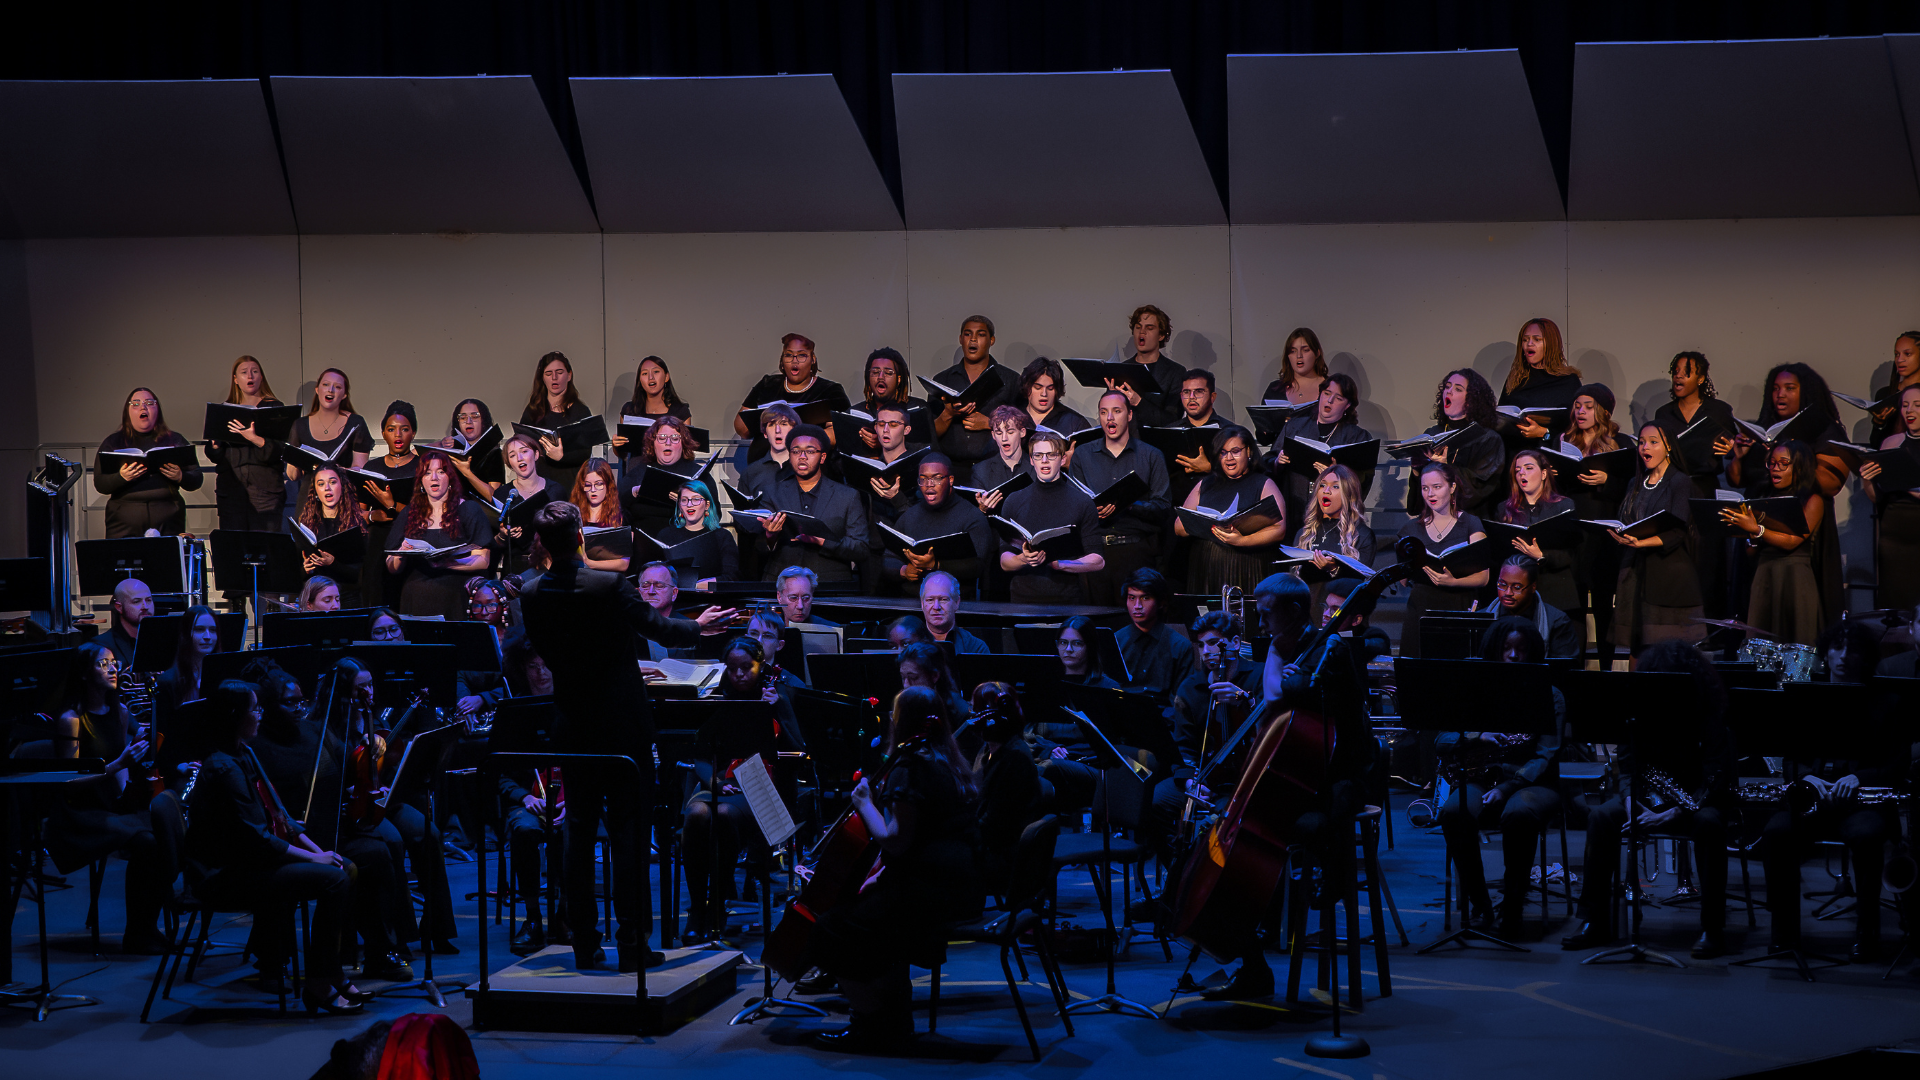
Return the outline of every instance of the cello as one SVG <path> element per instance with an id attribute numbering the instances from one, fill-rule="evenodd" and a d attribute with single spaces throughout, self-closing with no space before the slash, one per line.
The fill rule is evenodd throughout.
<path id="1" fill-rule="evenodd" d="M 1209 766 L 1226 757 L 1249 731 L 1260 732 L 1246 752 L 1233 792 L 1223 811 L 1189 854 L 1179 878 L 1170 929 L 1173 935 L 1197 945 L 1215 956 L 1231 958 L 1251 939 L 1287 866 L 1289 847 L 1286 832 L 1302 806 L 1302 798 L 1326 791 L 1333 732 L 1330 719 L 1303 708 L 1282 709 L 1275 702 L 1263 701 Z M 1298 656 L 1307 657 L 1354 618 L 1370 609 L 1387 587 L 1407 577 L 1423 563 L 1419 541 L 1408 537 L 1397 547 L 1400 563 L 1377 572 L 1352 593 L 1326 626 L 1303 636 Z"/>

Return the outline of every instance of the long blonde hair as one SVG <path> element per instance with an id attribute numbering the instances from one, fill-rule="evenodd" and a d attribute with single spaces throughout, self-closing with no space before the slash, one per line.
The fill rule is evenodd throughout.
<path id="1" fill-rule="evenodd" d="M 1296 538 L 1296 546 L 1305 547 L 1312 543 L 1322 522 L 1327 520 L 1321 513 L 1317 496 L 1319 486 L 1331 477 L 1339 484 L 1343 499 L 1343 504 L 1336 521 L 1341 553 L 1354 558 L 1361 558 L 1357 543 L 1359 531 L 1365 524 L 1361 507 L 1363 499 L 1360 480 L 1348 466 L 1336 464 L 1325 470 L 1315 482 L 1313 494 L 1303 515 L 1302 526 Z"/>

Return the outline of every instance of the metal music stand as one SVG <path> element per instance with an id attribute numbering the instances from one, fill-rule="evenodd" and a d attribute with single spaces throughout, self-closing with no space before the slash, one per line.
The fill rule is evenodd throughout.
<path id="1" fill-rule="evenodd" d="M 854 699 L 875 698 L 886 706 L 901 689 L 898 655 L 893 653 L 849 654 L 815 653 L 807 656 L 807 672 L 810 682 L 819 689 L 841 694 Z"/>
<path id="2" fill-rule="evenodd" d="M 1152 1008 L 1117 993 L 1116 966 L 1119 947 L 1119 934 L 1114 918 L 1111 883 L 1111 783 L 1104 778 L 1101 787 L 1103 802 L 1100 828 L 1102 841 L 1102 880 L 1105 886 L 1100 891 L 1108 932 L 1106 966 L 1106 991 L 1098 997 L 1069 1003 L 1062 1013 L 1094 1011 L 1128 1014 L 1157 1020 L 1162 1018 Z M 1148 778 L 1149 770 L 1137 761 L 1121 752 L 1097 725 L 1084 715 L 1075 715 L 1075 722 L 1093 750 L 1095 765 L 1103 774 L 1115 769 L 1125 768 L 1143 783 Z"/>
<path id="3" fill-rule="evenodd" d="M 1441 732 L 1472 731 L 1538 735 L 1556 732 L 1551 699 L 1551 670 L 1544 665 L 1500 664 L 1476 660 L 1455 660 L 1399 657 L 1394 662 L 1401 725 L 1410 730 Z M 1420 948 L 1416 954 L 1426 954 L 1450 943 L 1468 947 L 1469 942 L 1482 941 L 1513 951 L 1528 952 L 1532 950 L 1466 924 L 1467 899 L 1463 892 L 1460 898 L 1463 914 L 1461 927 Z"/>
<path id="4" fill-rule="evenodd" d="M 0 559 L 0 611 L 18 611 L 37 612 L 49 610 L 51 581 L 51 561 L 43 558 Z"/>
<path id="5" fill-rule="evenodd" d="M 335 647 L 344 647 L 356 642 L 371 641 L 372 609 L 332 612 L 269 612 L 260 619 L 263 647 L 272 649 L 313 645 Z"/>
<path id="6" fill-rule="evenodd" d="M 1567 715 L 1574 742 L 1614 744 L 1623 747 L 1623 758 L 1643 763 L 1646 749 L 1661 744 L 1698 748 L 1700 741 L 1700 712 L 1705 706 L 1692 675 L 1678 672 L 1624 672 L 1576 670 L 1557 673 L 1555 679 L 1567 704 Z M 1580 961 L 1590 965 L 1622 956 L 1629 963 L 1656 963 L 1684 969 L 1685 965 L 1671 956 L 1648 949 L 1639 941 L 1645 897 L 1637 878 L 1644 838 L 1630 804 L 1626 808 L 1627 864 L 1630 870 L 1627 944 L 1604 949 Z"/>
<path id="7" fill-rule="evenodd" d="M 1466 660 L 1479 658 L 1481 640 L 1495 620 L 1495 611 L 1480 612 L 1455 612 L 1428 614 L 1421 617 L 1418 622 L 1422 658 L 1452 660 Z"/>
<path id="8" fill-rule="evenodd" d="M 78 540 L 74 545 L 81 594 L 87 596 L 109 596 L 119 584 L 128 579 L 139 579 L 155 594 L 182 594 L 186 592 L 185 543 L 176 536 Z"/>
<path id="9" fill-rule="evenodd" d="M 89 996 L 56 994 L 51 982 L 43 875 L 45 854 L 43 815 L 36 810 L 28 815 L 21 851 L 6 851 L 10 875 L 19 885 L 11 890 L 4 922 L 9 933 L 21 891 L 31 886 L 37 908 L 40 979 L 36 986 L 23 990 L 0 990 L 0 1005 L 33 1007 L 36 1021 L 45 1021 L 53 1010 L 99 1004 L 98 1000 Z M 61 785 L 101 771 L 100 761 L 13 759 L 0 762 L 0 836 L 11 836 L 7 819 L 16 800 L 11 793 L 52 795 Z M 11 948 L 5 958 L 0 958 L 0 980 L 11 982 Z M 18 695 L 4 694 L 9 701 Z M 31 850 L 31 857 L 18 857 Z"/>
<path id="10" fill-rule="evenodd" d="M 297 592 L 304 586 L 306 578 L 299 550 L 289 533 L 216 530 L 210 534 L 215 575 L 225 580 L 250 579 L 253 611 L 257 622 L 261 614 L 260 597 L 262 592 L 283 594 Z"/>
<path id="11" fill-rule="evenodd" d="M 136 638 L 135 652 L 130 668 L 138 673 L 162 672 L 174 666 L 182 636 L 188 633 L 185 614 L 155 615 L 148 617 L 140 623 L 140 635 Z M 217 632 L 216 652 L 234 652 L 244 648 L 247 626 L 247 615 L 242 612 L 215 613 Z"/>
<path id="12" fill-rule="evenodd" d="M 1060 681 L 1063 677 L 1063 669 L 1056 653 L 1048 652 L 1043 654 L 965 653 L 955 655 L 952 659 L 953 671 L 963 693 L 969 693 L 981 682 L 1000 681 L 1024 690 L 1036 689 L 1047 683 Z"/>

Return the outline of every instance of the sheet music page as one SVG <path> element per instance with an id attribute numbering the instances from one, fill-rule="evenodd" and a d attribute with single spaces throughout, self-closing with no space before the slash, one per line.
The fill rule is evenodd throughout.
<path id="1" fill-rule="evenodd" d="M 768 767 L 758 753 L 735 767 L 734 776 L 764 837 L 769 845 L 780 845 L 797 832 L 797 827 L 774 783 Z"/>

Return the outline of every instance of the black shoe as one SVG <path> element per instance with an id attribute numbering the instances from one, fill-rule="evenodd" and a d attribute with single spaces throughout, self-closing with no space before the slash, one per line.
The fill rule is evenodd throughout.
<path id="1" fill-rule="evenodd" d="M 363 965 L 361 973 L 363 977 L 370 979 L 395 982 L 403 982 L 412 981 L 414 977 L 410 964 L 396 952 L 390 952 L 381 957 L 368 959 Z"/>
<path id="2" fill-rule="evenodd" d="M 794 985 L 793 993 L 801 995 L 816 996 L 838 992 L 837 978 L 830 973 L 814 969 Z"/>
<path id="3" fill-rule="evenodd" d="M 863 1053 L 882 1053 L 898 1051 L 913 1042 L 916 1036 L 910 1012 L 880 1016 L 853 1015 L 847 1027 L 834 1031 L 813 1034 L 811 1041 L 818 1047 L 829 1051 Z"/>
<path id="4" fill-rule="evenodd" d="M 1724 955 L 1727 951 L 1723 935 L 1720 931 L 1704 930 L 1692 947 L 1690 954 L 1694 959 L 1710 959 Z"/>
<path id="5" fill-rule="evenodd" d="M 1611 930 L 1593 922 L 1584 922 L 1575 933 L 1562 939 L 1560 944 L 1563 950 L 1574 951 L 1602 947 L 1613 944 L 1615 937 Z"/>
<path id="6" fill-rule="evenodd" d="M 574 951 L 576 970 L 585 971 L 599 968 L 606 960 L 605 950 L 597 945 L 584 949 L 576 944 Z"/>
<path id="7" fill-rule="evenodd" d="M 538 952 L 546 947 L 547 941 L 542 928 L 537 924 L 528 923 L 510 944 L 510 951 L 513 955 L 524 957 Z"/>
<path id="8" fill-rule="evenodd" d="M 638 970 L 633 958 L 637 957 L 642 951 L 641 947 L 630 947 L 620 950 L 617 969 L 622 973 L 631 973 Z M 657 951 L 646 951 L 646 967 L 650 970 L 664 965 L 666 958 L 663 952 Z"/>
<path id="9" fill-rule="evenodd" d="M 365 1004 L 348 1001 L 345 1005 L 335 1003 L 347 1000 L 330 992 L 325 1000 L 311 997 L 303 999 L 306 1010 L 311 1016 L 323 1012 L 332 1015 L 355 1015 L 365 1012 Z"/>
<path id="10" fill-rule="evenodd" d="M 1516 912 L 1501 911 L 1492 934 L 1500 939 L 1511 942 L 1521 940 L 1526 933 L 1526 929 L 1523 916 Z"/>
<path id="11" fill-rule="evenodd" d="M 423 945 L 423 949 L 435 955 L 458 955 L 461 950 L 448 938 L 436 938 Z"/>
<path id="12" fill-rule="evenodd" d="M 392 954 L 404 963 L 410 963 L 416 958 L 411 948 L 410 943 L 402 942 L 397 947 Z"/>
<path id="13" fill-rule="evenodd" d="M 1255 1001 L 1271 998 L 1275 989 L 1273 974 L 1270 969 L 1250 971 L 1244 963 L 1226 985 L 1202 993 L 1202 998 L 1211 1001 Z"/>

